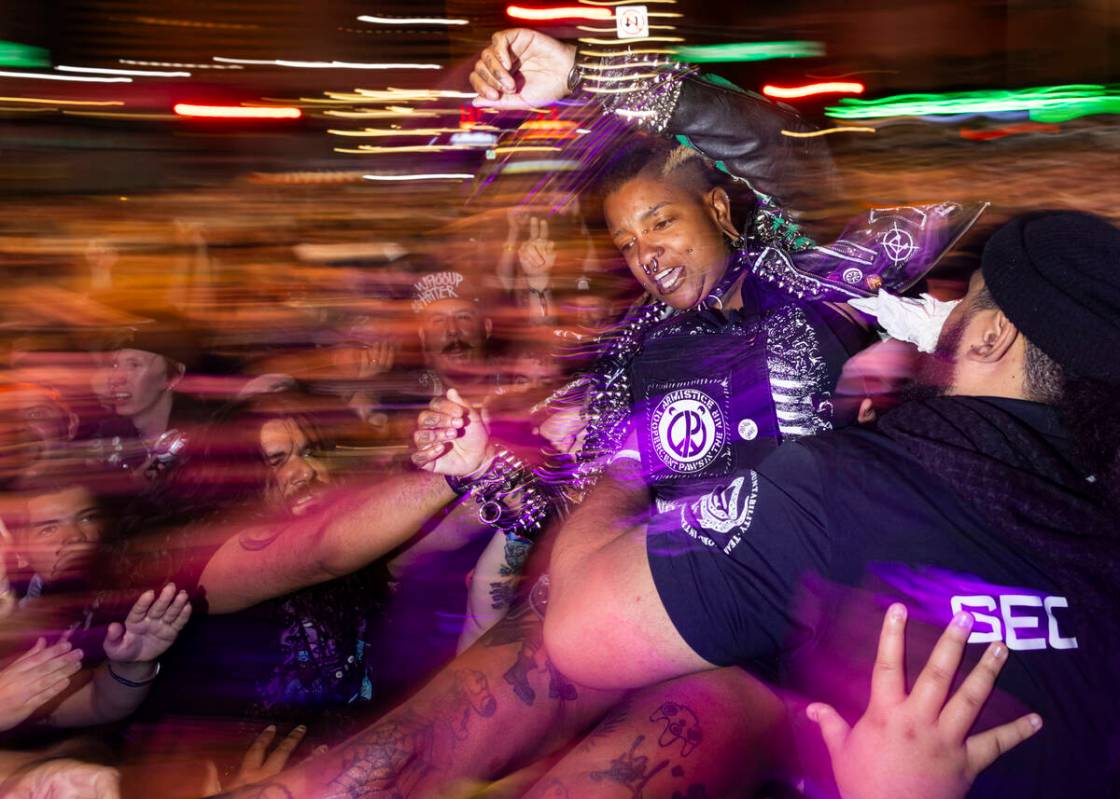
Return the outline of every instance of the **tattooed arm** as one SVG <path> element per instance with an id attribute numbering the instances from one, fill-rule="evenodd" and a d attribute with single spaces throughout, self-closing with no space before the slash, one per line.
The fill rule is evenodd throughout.
<path id="1" fill-rule="evenodd" d="M 552 610 L 545 623 L 545 640 L 561 669 L 582 684 L 614 689 L 638 687 L 714 667 L 696 654 L 680 636 L 661 603 L 652 578 L 646 552 L 645 521 L 649 506 L 640 466 L 633 461 L 617 461 L 609 474 L 561 529 L 552 550 L 550 573 L 553 589 Z M 590 649 L 586 642 L 595 640 L 596 646 Z"/>
<path id="2" fill-rule="evenodd" d="M 500 531 L 495 533 L 477 562 L 470 579 L 466 618 L 459 642 L 457 652 L 463 652 L 507 613 L 514 599 L 520 584 L 525 563 L 532 546 L 531 542 L 516 538 L 509 539 Z"/>
<path id="3" fill-rule="evenodd" d="M 326 504 L 311 515 L 271 525 L 246 528 L 228 538 L 203 569 L 199 584 L 205 590 L 212 613 L 233 613 L 267 599 L 354 572 L 408 540 L 432 514 L 456 497 L 443 477 L 425 472 L 412 472 L 379 479 L 378 483 Z"/>

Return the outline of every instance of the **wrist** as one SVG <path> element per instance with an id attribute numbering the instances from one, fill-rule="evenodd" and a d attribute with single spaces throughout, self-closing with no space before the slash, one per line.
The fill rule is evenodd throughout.
<path id="1" fill-rule="evenodd" d="M 106 663 L 112 675 L 133 682 L 146 682 L 152 680 L 158 672 L 158 661 L 122 661 L 110 659 Z"/>

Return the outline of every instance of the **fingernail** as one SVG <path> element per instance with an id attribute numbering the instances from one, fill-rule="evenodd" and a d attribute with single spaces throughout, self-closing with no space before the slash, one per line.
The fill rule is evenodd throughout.
<path id="1" fill-rule="evenodd" d="M 306 732 L 307 728 L 306 726 L 301 724 L 296 727 L 295 730 L 301 732 Z"/>
<path id="2" fill-rule="evenodd" d="M 953 622 L 954 625 L 963 629 L 969 629 L 972 627 L 974 620 L 972 614 L 965 611 L 961 611 L 954 617 Z"/>
<path id="3" fill-rule="evenodd" d="M 1006 647 L 1002 644 L 998 643 L 993 646 L 991 654 L 993 659 L 1000 660 L 1006 655 L 1007 651 Z"/>
<path id="4" fill-rule="evenodd" d="M 66 652 L 72 648 L 72 644 L 68 641 L 63 641 L 59 644 L 61 652 Z"/>
<path id="5" fill-rule="evenodd" d="M 900 603 L 893 603 L 889 609 L 890 619 L 895 622 L 900 622 L 905 620 L 906 616 L 906 607 Z"/>
<path id="6" fill-rule="evenodd" d="M 1040 716 L 1036 714 L 1032 714 L 1028 719 L 1028 722 L 1032 728 L 1036 730 L 1042 728 L 1043 722 Z"/>
<path id="7" fill-rule="evenodd" d="M 272 732 L 276 730 L 276 726 L 271 724 L 265 728 L 265 732 Z"/>
<path id="8" fill-rule="evenodd" d="M 819 722 L 820 707 L 814 704 L 815 705 L 809 705 L 806 710 L 806 714 L 809 719 L 815 722 Z"/>

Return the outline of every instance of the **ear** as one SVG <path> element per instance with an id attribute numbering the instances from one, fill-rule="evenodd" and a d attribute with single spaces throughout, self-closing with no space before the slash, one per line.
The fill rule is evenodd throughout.
<path id="1" fill-rule="evenodd" d="M 492 334 L 493 324 L 491 319 L 487 317 L 488 318 L 484 318 L 483 323 L 485 334 L 485 338 L 488 339 L 490 338 Z"/>
<path id="2" fill-rule="evenodd" d="M 1003 360 L 1015 351 L 1015 346 L 1019 339 L 1019 331 L 998 308 L 976 312 L 975 328 L 963 356 L 974 363 L 993 365 Z"/>
<path id="3" fill-rule="evenodd" d="M 178 362 L 168 360 L 168 378 L 167 383 L 168 389 L 174 389 L 184 377 L 186 369 L 185 365 Z"/>
<path id="4" fill-rule="evenodd" d="M 741 234 L 732 220 L 731 202 L 727 192 L 722 188 L 716 187 L 709 190 L 704 197 L 706 207 L 713 220 L 722 231 L 733 241 L 739 238 Z"/>

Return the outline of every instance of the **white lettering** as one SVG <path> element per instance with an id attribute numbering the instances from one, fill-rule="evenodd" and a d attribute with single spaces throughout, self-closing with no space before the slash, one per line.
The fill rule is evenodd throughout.
<path id="1" fill-rule="evenodd" d="M 966 610 L 974 616 L 974 627 L 966 643 L 989 643 L 1003 640 L 1002 626 L 999 617 L 977 612 L 976 608 L 982 608 L 992 611 L 996 611 L 996 602 L 993 597 L 982 595 L 954 596 L 950 599 L 953 617 L 962 610 Z M 984 624 L 988 625 L 988 631 L 977 630 L 975 625 Z"/>
<path id="2" fill-rule="evenodd" d="M 1033 650 L 1046 648 L 1046 640 L 1042 637 L 1032 637 L 1020 638 L 1017 630 L 1037 629 L 1039 625 L 1039 618 L 1034 615 L 1016 616 L 1011 612 L 1018 607 L 1036 607 L 1041 608 L 1043 603 L 1041 597 L 1029 595 L 1000 595 L 1000 607 L 1006 630 L 1006 642 L 1010 650 Z"/>
<path id="3" fill-rule="evenodd" d="M 1044 608 L 1048 616 L 1049 647 L 1056 649 L 1076 649 L 1078 645 L 1076 637 L 1065 638 L 1060 636 L 1058 628 L 1058 623 L 1053 613 L 1053 608 L 1057 607 L 1068 608 L 1068 602 L 1065 597 L 1049 596 L 1044 601 Z"/>

